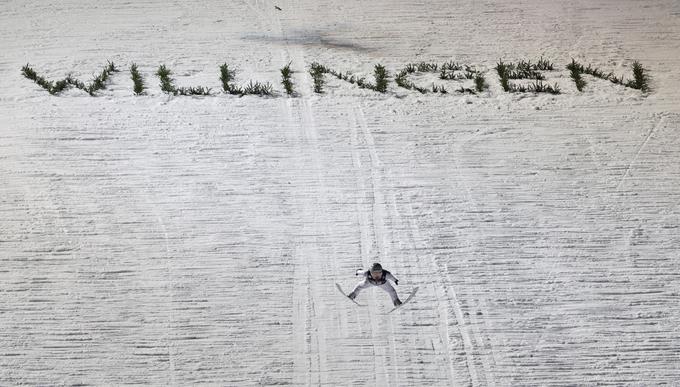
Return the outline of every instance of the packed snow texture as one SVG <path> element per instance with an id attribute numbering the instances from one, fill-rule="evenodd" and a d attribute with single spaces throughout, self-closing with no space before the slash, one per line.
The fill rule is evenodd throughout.
<path id="1" fill-rule="evenodd" d="M 0 385 L 70 385 L 74 384 L 388 386 L 674 385 L 680 378 L 680 133 L 680 4 L 676 1 L 558 0 L 426 2 L 333 0 L 161 1 L 8 1 L 0 3 L 0 292 Z M 471 64 L 485 71 L 490 90 L 480 95 L 423 95 L 390 85 L 385 96 L 329 77 L 325 95 L 314 94 L 307 68 L 314 61 L 370 78 L 374 64 L 381 63 L 393 74 L 409 62 L 450 60 Z M 177 86 L 204 85 L 219 91 L 219 65 L 226 62 L 238 69 L 237 84 L 251 79 L 275 84 L 279 97 L 170 97 L 161 92 L 154 72 L 161 63 L 173 70 Z M 560 67 L 547 79 L 563 88 L 562 96 L 503 93 L 493 69 L 498 60 L 539 59 L 542 55 Z M 419 285 L 419 293 L 407 306 L 385 317 L 391 302 L 381 290 L 366 290 L 358 299 L 369 306 L 360 308 L 336 292 L 335 281 L 348 290 L 356 283 L 355 270 L 379 261 L 401 280 L 397 289 L 403 296 Z M 109 60 L 123 68 L 98 98 L 74 89 L 54 98 L 20 74 L 26 62 L 50 80 L 72 74 L 86 82 Z M 573 58 L 629 78 L 634 59 L 650 70 L 652 91 L 648 95 L 587 76 L 584 93 L 578 93 L 564 66 Z M 286 98 L 279 83 L 279 69 L 291 61 L 298 97 Z M 146 96 L 134 96 L 128 68 L 135 61 L 150 87 Z M 414 81 L 441 82 L 420 74 Z M 462 84 L 441 81 L 452 89 Z"/>

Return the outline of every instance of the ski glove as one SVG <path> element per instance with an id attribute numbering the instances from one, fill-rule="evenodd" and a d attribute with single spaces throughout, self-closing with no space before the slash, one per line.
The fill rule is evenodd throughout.
<path id="1" fill-rule="evenodd" d="M 399 282 L 396 278 L 394 282 L 396 286 L 397 284 L 398 286 L 398 282 Z"/>

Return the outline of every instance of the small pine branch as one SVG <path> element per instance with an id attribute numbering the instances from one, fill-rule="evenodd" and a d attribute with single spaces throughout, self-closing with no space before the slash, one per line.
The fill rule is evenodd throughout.
<path id="1" fill-rule="evenodd" d="M 611 72 L 609 73 L 605 73 L 601 70 L 597 68 L 594 68 L 589 64 L 582 72 L 596 77 L 605 80 L 610 80 L 615 75 Z"/>
<path id="2" fill-rule="evenodd" d="M 511 79 L 528 79 L 543 80 L 546 78 L 542 74 L 538 72 L 527 67 L 520 67 L 519 64 L 516 70 L 508 72 L 508 77 Z"/>
<path id="3" fill-rule="evenodd" d="M 435 93 L 447 94 L 448 92 L 443 85 L 435 85 L 433 82 L 432 87 L 432 92 Z"/>
<path id="4" fill-rule="evenodd" d="M 575 81 L 576 87 L 578 91 L 582 91 L 586 84 L 585 80 L 581 76 L 581 70 L 584 68 L 581 66 L 572 59 L 572 63 L 566 67 L 570 70 L 570 76 Z"/>
<path id="5" fill-rule="evenodd" d="M 171 77 L 172 72 L 164 65 L 160 65 L 156 73 L 156 74 L 160 79 L 161 83 L 160 85 L 162 91 L 168 94 L 177 95 L 181 95 L 185 96 L 190 95 L 211 95 L 211 88 L 201 86 L 191 87 L 185 87 L 175 88 L 174 81 Z"/>
<path id="6" fill-rule="evenodd" d="M 108 64 L 105 71 L 107 71 L 109 74 L 120 71 L 115 67 L 114 62 L 108 61 L 107 60 Z"/>
<path id="7" fill-rule="evenodd" d="M 528 92 L 541 93 L 558 94 L 562 94 L 557 83 L 552 86 L 540 80 L 538 80 L 528 85 L 510 85 L 510 92 L 515 92 L 524 93 Z"/>
<path id="8" fill-rule="evenodd" d="M 30 67 L 30 64 L 26 64 L 26 65 L 22 67 L 22 75 L 31 80 L 37 82 L 38 76 L 36 72 Z"/>
<path id="9" fill-rule="evenodd" d="M 580 73 L 584 73 L 584 67 L 579 63 L 575 61 L 576 60 L 572 58 L 572 62 L 566 66 L 567 69 L 571 71 L 576 71 Z"/>
<path id="10" fill-rule="evenodd" d="M 345 73 L 339 72 L 331 68 L 320 65 L 318 65 L 316 69 L 324 74 L 327 73 L 341 80 L 346 81 L 359 87 L 365 89 L 370 89 L 376 91 L 376 86 L 370 83 L 365 81 L 365 77 L 358 77 L 348 72 Z M 385 72 L 385 76 L 388 76 L 387 72 Z"/>
<path id="11" fill-rule="evenodd" d="M 329 71 L 317 62 L 313 62 L 310 66 L 309 72 L 312 77 L 314 85 L 314 93 L 323 93 L 323 87 L 325 83 L 324 74 Z"/>
<path id="12" fill-rule="evenodd" d="M 470 79 L 474 79 L 478 72 L 476 69 L 467 65 L 466 64 L 464 68 L 458 64 L 445 63 L 442 67 L 438 77 L 443 80 L 453 80 Z"/>
<path id="13" fill-rule="evenodd" d="M 282 78 L 281 82 L 287 94 L 290 96 L 294 95 L 294 90 L 293 83 L 291 79 L 291 76 L 292 72 L 290 68 L 290 66 L 292 62 L 290 62 L 284 67 L 280 70 Z"/>
<path id="14" fill-rule="evenodd" d="M 83 89 L 88 92 L 91 96 L 95 96 L 95 93 L 100 90 L 105 89 L 108 81 L 113 73 L 118 71 L 113 62 L 109 61 L 107 65 L 98 76 L 97 75 L 89 85 Z"/>
<path id="15" fill-rule="evenodd" d="M 78 79 L 74 78 L 69 74 L 64 81 L 68 84 L 73 86 L 79 89 L 87 92 L 88 86 L 84 83 Z"/>
<path id="16" fill-rule="evenodd" d="M 624 76 L 617 77 L 613 75 L 612 75 L 608 78 L 612 83 L 625 86 Z"/>
<path id="17" fill-rule="evenodd" d="M 323 65 L 317 62 L 313 62 L 310 66 L 310 68 L 316 72 L 323 73 L 321 74 L 331 73 L 335 73 L 334 71 Z"/>
<path id="18" fill-rule="evenodd" d="M 76 87 L 76 88 L 84 91 L 87 92 L 87 90 L 88 86 L 83 82 L 78 79 L 74 78 L 70 73 L 64 80 L 68 85 Z"/>
<path id="19" fill-rule="evenodd" d="M 452 61 L 448 61 L 450 62 L 445 62 L 441 67 L 442 70 L 451 71 L 462 71 L 463 69 L 463 65 L 462 67 L 459 63 Z"/>
<path id="20" fill-rule="evenodd" d="M 376 83 L 374 89 L 381 93 L 385 93 L 387 89 L 389 75 L 385 67 L 377 63 L 374 68 L 374 75 Z"/>
<path id="21" fill-rule="evenodd" d="M 211 95 L 211 88 L 209 88 L 201 86 L 198 86 L 194 87 L 181 87 L 176 90 L 176 94 L 185 96 L 194 95 L 204 95 L 206 96 Z"/>
<path id="22" fill-rule="evenodd" d="M 356 76 L 352 75 L 349 71 L 343 74 L 344 73 L 337 73 L 331 69 L 331 73 L 341 80 L 354 84 L 358 81 L 357 80 Z"/>
<path id="23" fill-rule="evenodd" d="M 459 70 L 449 70 L 442 68 L 442 69 L 439 74 L 439 78 L 443 80 L 456 80 L 464 78 L 464 76 L 462 75 L 456 74 L 458 73 L 454 72 Z"/>
<path id="24" fill-rule="evenodd" d="M 47 80 L 43 77 L 38 75 L 30 66 L 30 64 L 26 64 L 26 65 L 22 67 L 22 74 L 27 78 L 33 81 L 41 87 L 48 91 L 51 94 L 57 94 L 58 92 L 54 90 L 54 86 L 52 82 Z"/>
<path id="25" fill-rule="evenodd" d="M 626 85 L 632 88 L 638 89 L 646 93 L 649 89 L 649 78 L 645 70 L 642 65 L 637 61 L 633 61 L 633 73 L 634 79 L 626 83 Z"/>
<path id="26" fill-rule="evenodd" d="M 550 84 L 544 83 L 540 80 L 532 83 L 528 85 L 528 91 L 532 92 L 541 93 L 559 94 L 561 93 L 558 85 L 554 83 L 554 87 L 549 85 Z"/>
<path id="27" fill-rule="evenodd" d="M 536 70 L 547 71 L 553 71 L 554 69 L 554 64 L 548 60 L 541 57 L 535 67 Z"/>
<path id="28" fill-rule="evenodd" d="M 475 90 L 478 92 L 482 92 L 489 87 L 486 83 L 484 75 L 480 73 L 477 73 L 474 79 L 475 85 Z"/>
<path id="29" fill-rule="evenodd" d="M 133 90 L 136 95 L 140 95 L 144 93 L 145 87 L 143 76 L 139 73 L 137 65 L 134 63 L 132 63 L 130 68 L 131 78 L 134 85 Z"/>
<path id="30" fill-rule="evenodd" d="M 376 86 L 368 82 L 366 82 L 364 77 L 360 78 L 359 77 L 356 81 L 356 85 L 361 88 L 366 89 L 370 89 L 376 91 Z"/>
<path id="31" fill-rule="evenodd" d="M 511 90 L 509 82 L 509 74 L 508 76 L 509 69 L 508 65 L 507 65 L 501 61 L 503 60 L 499 61 L 495 69 L 496 69 L 500 79 L 501 85 L 505 92 L 510 92 Z"/>
<path id="32" fill-rule="evenodd" d="M 400 87 L 411 90 L 415 90 L 425 95 L 428 91 L 427 89 L 419 87 L 412 82 L 408 81 L 407 76 L 409 72 L 408 66 L 405 68 L 395 76 L 395 83 Z"/>
<path id="33" fill-rule="evenodd" d="M 170 77 L 171 71 L 164 65 L 160 65 L 156 73 L 156 75 L 160 78 L 161 84 L 161 90 L 166 93 L 176 95 L 177 91 L 173 83 L 173 79 Z"/>
<path id="34" fill-rule="evenodd" d="M 396 83 L 398 87 L 406 88 L 407 89 L 411 89 L 413 88 L 413 84 L 407 80 L 406 75 L 407 77 L 407 71 L 408 70 L 404 69 L 395 75 L 395 83 Z"/>
<path id="35" fill-rule="evenodd" d="M 439 66 L 435 63 L 421 62 L 415 65 L 417 71 L 420 72 L 437 72 Z"/>
<path id="36" fill-rule="evenodd" d="M 264 83 L 256 82 L 255 83 L 251 80 L 247 86 L 243 88 L 242 95 L 251 95 L 268 96 L 273 94 L 273 89 L 272 85 L 268 82 Z"/>
<path id="37" fill-rule="evenodd" d="M 55 95 L 60 93 L 68 87 L 69 85 L 68 81 L 65 78 L 64 80 L 60 80 L 54 83 L 51 91 L 49 92 L 54 95 Z"/>
<path id="38" fill-rule="evenodd" d="M 235 78 L 235 71 L 229 68 L 228 64 L 225 63 L 220 66 L 220 79 L 222 84 L 222 88 L 224 92 L 234 95 L 238 95 L 242 94 L 243 90 L 231 83 Z"/>

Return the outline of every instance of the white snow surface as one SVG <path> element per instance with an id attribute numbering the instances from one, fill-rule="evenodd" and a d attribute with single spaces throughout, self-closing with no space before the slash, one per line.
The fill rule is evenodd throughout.
<path id="1" fill-rule="evenodd" d="M 426 2 L 333 0 L 161 1 L 3 0 L 0 11 L 0 385 L 144 385 L 445 386 L 676 385 L 680 379 L 680 5 L 679 1 L 563 0 L 431 0 Z M 452 60 L 485 69 L 490 90 L 478 96 L 420 94 L 390 85 L 385 96 L 329 77 L 325 94 L 314 94 L 307 69 L 313 61 L 371 78 L 373 65 L 382 62 L 393 75 L 409 62 Z M 548 76 L 564 90 L 562 95 L 504 94 L 493 69 L 498 60 L 539 59 L 542 55 L 560 68 Z M 355 270 L 379 261 L 398 278 L 400 295 L 419 285 L 418 295 L 405 307 L 385 317 L 391 305 L 385 293 L 371 289 L 360 295 L 364 309 L 341 297 L 333 283 L 352 289 Z M 110 87 L 95 98 L 75 89 L 53 97 L 20 74 L 26 62 L 50 80 L 72 74 L 87 82 L 109 59 L 121 67 Z M 564 67 L 572 58 L 630 78 L 632 61 L 640 60 L 653 76 L 649 95 L 589 77 L 583 94 L 578 92 Z M 221 95 L 218 66 L 225 62 L 238 69 L 237 82 L 270 81 L 280 94 L 274 98 Z M 218 95 L 207 97 L 169 97 L 161 92 L 154 71 L 166 63 L 179 86 L 208 85 Z M 145 96 L 133 96 L 128 67 L 137 62 L 150 88 Z M 279 82 L 279 69 L 291 61 L 298 97 L 287 98 Z M 462 85 L 448 80 L 450 91 Z M 415 75 L 422 82 L 440 81 Z"/>

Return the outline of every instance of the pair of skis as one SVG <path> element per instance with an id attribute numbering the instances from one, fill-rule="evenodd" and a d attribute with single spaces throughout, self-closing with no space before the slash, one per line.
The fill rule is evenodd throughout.
<path id="1" fill-rule="evenodd" d="M 389 314 L 402 307 L 410 301 L 415 295 L 419 288 L 415 287 L 409 296 L 399 305 L 393 308 L 393 309 L 385 314 Z M 341 294 L 349 299 L 357 305 L 360 306 L 366 306 L 366 305 L 358 303 L 358 302 L 351 298 L 346 294 L 338 283 L 335 284 Z"/>

